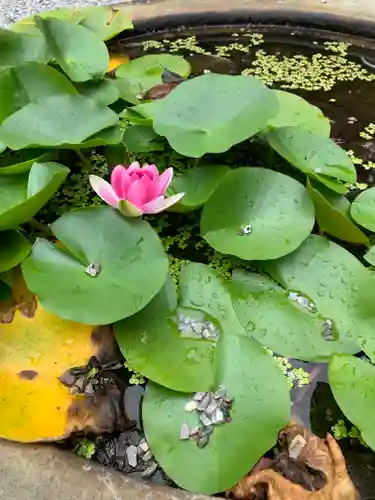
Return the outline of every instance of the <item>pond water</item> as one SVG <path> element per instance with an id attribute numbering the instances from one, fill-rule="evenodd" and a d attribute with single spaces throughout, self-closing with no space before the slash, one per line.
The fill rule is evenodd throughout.
<path id="1" fill-rule="evenodd" d="M 159 33 L 141 34 L 112 42 L 110 50 L 127 54 L 132 58 L 142 54 L 160 52 L 176 53 L 187 57 L 192 66 L 194 76 L 208 71 L 229 74 L 250 74 L 258 77 L 274 87 L 295 92 L 320 108 L 332 123 L 332 137 L 344 148 L 351 153 L 358 168 L 359 177 L 356 185 L 352 187 L 353 192 L 375 183 L 375 118 L 374 108 L 375 82 L 375 41 L 313 30 L 257 26 L 217 27 L 213 26 Z M 293 402 L 292 416 L 295 420 L 323 435 L 340 420 L 347 422 L 335 404 L 327 383 L 327 370 L 325 365 L 292 361 L 293 368 L 302 368 L 310 374 L 310 384 L 292 388 Z M 129 472 L 123 464 L 126 447 L 136 441 L 141 430 L 140 407 L 143 390 L 142 385 L 130 385 L 125 392 L 125 407 L 130 419 L 137 422 L 137 430 L 96 439 L 96 459 L 102 463 Z M 342 443 L 354 480 L 364 499 L 374 498 L 375 474 L 375 454 L 366 450 L 357 439 L 343 439 Z M 225 163 L 238 165 L 246 158 L 248 165 L 264 161 L 258 158 L 256 149 L 247 143 L 237 146 L 220 158 Z M 203 249 L 197 248 L 194 234 L 188 245 L 176 248 L 176 258 L 194 260 L 199 255 L 202 262 Z M 180 227 L 180 215 L 170 215 L 171 235 Z M 157 482 L 172 484 L 160 471 L 150 478 Z M 134 475 L 142 478 L 143 468 Z M 194 226 L 193 218 L 189 223 Z"/>

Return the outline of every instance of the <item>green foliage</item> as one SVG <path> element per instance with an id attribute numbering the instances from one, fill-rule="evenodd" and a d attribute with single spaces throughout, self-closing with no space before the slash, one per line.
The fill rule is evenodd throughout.
<path id="1" fill-rule="evenodd" d="M 96 325 L 112 323 L 140 311 L 158 293 L 165 280 L 168 268 L 168 260 L 157 235 L 146 221 L 126 219 L 107 206 L 73 211 L 65 214 L 50 226 L 62 246 L 43 239 L 37 239 L 33 246 L 31 255 L 21 265 L 28 288 L 38 296 L 43 307 L 63 318 L 78 322 Z M 91 265 L 98 266 L 96 274 L 91 276 L 87 267 Z"/>
<path id="2" fill-rule="evenodd" d="M 267 124 L 267 129 L 271 130 L 275 128 L 279 128 L 289 126 L 296 126 L 308 131 L 310 131 L 325 137 L 329 137 L 330 133 L 330 123 L 319 108 L 310 104 L 302 98 L 292 93 L 280 90 L 271 91 L 275 94 L 278 100 L 278 111 L 277 115 L 269 120 Z"/>
<path id="3" fill-rule="evenodd" d="M 55 19 L 50 19 L 36 18 L 36 25 L 44 35 L 47 44 L 54 58 L 62 69 L 69 77 L 73 82 L 84 82 L 93 79 L 101 78 L 106 73 L 109 63 L 109 56 L 108 51 L 105 45 L 91 30 L 79 25 Z"/>
<path id="4" fill-rule="evenodd" d="M 375 188 L 371 188 L 366 190 L 359 194 L 351 206 L 351 210 L 350 212 L 353 219 L 359 224 L 365 228 L 371 231 L 375 231 Z"/>
<path id="5" fill-rule="evenodd" d="M 372 421 L 371 416 L 375 410 L 375 369 L 374 365 L 366 361 L 350 356 L 340 356 L 334 355 L 329 365 L 329 381 L 336 400 L 347 417 L 359 430 L 364 441 L 374 450 L 375 448 L 375 429 Z"/>
<path id="6" fill-rule="evenodd" d="M 66 95 L 52 96 L 41 99 L 34 103 L 30 103 L 4 120 L 0 127 L 0 138 L 10 149 L 20 149 L 32 146 L 61 146 L 69 144 L 78 146 L 87 139 L 105 129 L 113 126 L 118 123 L 117 115 L 110 109 L 87 97 L 79 95 Z"/>
<path id="7" fill-rule="evenodd" d="M 144 104 L 142 109 L 150 111 L 153 121 L 153 127 L 158 134 L 167 138 L 169 143 L 174 150 L 183 155 L 197 158 L 202 156 L 206 153 L 220 153 L 228 150 L 232 146 L 251 137 L 265 127 L 268 120 L 277 113 L 277 100 L 273 93 L 261 82 L 257 79 L 243 76 L 233 76 L 210 73 L 182 83 L 162 100 L 150 105 Z"/>
<path id="8" fill-rule="evenodd" d="M 351 219 L 350 215 L 351 205 L 347 198 L 328 189 L 324 185 L 320 185 L 312 180 L 307 179 L 307 189 L 310 197 L 314 204 L 316 218 L 321 232 L 327 233 L 337 238 L 351 243 L 364 244 L 369 244 L 368 238 L 355 224 Z"/>
<path id="9" fill-rule="evenodd" d="M 175 205 L 171 207 L 171 211 L 180 212 L 189 212 L 197 209 L 204 205 L 215 191 L 223 179 L 229 171 L 228 167 L 224 165 L 202 165 L 190 169 L 174 177 L 170 190 L 171 194 L 184 192 L 185 196 Z"/>
<path id="10" fill-rule="evenodd" d="M 34 163 L 29 172 L 5 176 L 0 176 L 0 229 L 11 228 L 28 221 L 42 208 L 57 190 L 68 174 L 70 169 L 57 163 L 47 162 L 49 163 Z"/>
<path id="11" fill-rule="evenodd" d="M 148 55 L 137 58 L 119 66 L 116 71 L 116 76 L 121 79 L 125 79 L 128 83 L 135 94 L 141 94 L 156 85 L 162 83 L 162 74 L 165 68 L 184 77 L 188 77 L 191 71 L 190 64 L 180 56 L 167 54 L 155 54 L 153 55 Z"/>
<path id="12" fill-rule="evenodd" d="M 223 385 L 234 402 L 231 413 L 232 421 L 216 428 L 211 437 L 208 445 L 202 449 L 198 448 L 194 440 L 180 441 L 179 437 L 181 425 L 186 422 L 191 429 L 198 424 L 195 413 L 188 413 L 183 409 L 191 399 L 191 395 L 174 392 L 150 382 L 147 387 L 143 405 L 143 421 L 146 437 L 157 461 L 168 475 L 182 488 L 205 494 L 211 494 L 228 489 L 246 475 L 264 453 L 275 443 L 278 430 L 286 424 L 289 418 L 290 406 L 287 383 L 281 371 L 271 356 L 254 340 L 246 337 L 239 331 L 227 331 L 219 338 L 216 350 L 216 366 L 214 390 Z"/>
<path id="13" fill-rule="evenodd" d="M 136 57 L 109 74 L 109 53 L 104 41 L 131 27 L 126 6 L 48 11 L 0 32 L 0 274 L 20 265 L 27 285 L 46 310 L 62 318 L 93 325 L 115 323 L 116 338 L 137 383 L 149 379 L 143 406 L 143 424 L 152 453 L 168 475 L 181 487 L 200 493 L 217 493 L 234 486 L 275 442 L 278 431 L 288 422 L 290 406 L 289 390 L 294 383 L 309 383 L 305 374 L 290 375 L 291 359 L 330 362 L 330 382 L 338 404 L 374 450 L 375 438 L 370 416 L 374 409 L 374 365 L 351 355 L 363 351 L 375 361 L 375 245 L 371 231 L 375 232 L 375 188 L 367 189 L 351 203 L 345 192 L 357 182 L 353 159 L 330 138 L 330 123 L 320 110 L 295 94 L 271 89 L 253 76 L 216 74 L 192 75 L 189 62 L 179 55 L 164 53 Z M 130 220 L 111 207 L 96 206 L 102 202 L 89 185 L 89 173 L 109 178 L 112 166 L 134 162 L 155 164 L 160 171 L 174 167 L 174 177 L 167 194 L 186 193 L 170 210 L 176 213 Z M 222 384 L 234 399 L 230 422 L 217 426 L 204 450 L 191 441 L 179 440 L 181 424 L 197 425 L 196 414 L 183 410 L 193 391 L 214 391 Z M 162 82 L 165 68 L 186 78 L 163 99 L 144 102 L 145 91 Z M 0 299 L 8 300 L 12 289 L 0 281 Z M 89 442 L 83 442 L 78 453 L 87 456 L 95 452 Z M 168 41 L 155 47 L 178 51 L 182 44 Z M 186 51 L 201 54 L 196 40 L 191 38 Z M 162 195 L 151 174 L 149 189 Z M 142 198 L 132 177 L 133 195 Z M 239 43 L 231 48 L 246 52 Z M 52 222 L 50 229 L 40 224 Z"/>
<path id="14" fill-rule="evenodd" d="M 293 251 L 309 236 L 314 224 L 314 207 L 308 196 L 306 189 L 298 182 L 291 178 L 278 172 L 260 168 L 250 167 L 243 167 L 232 171 L 225 177 L 204 207 L 201 222 L 201 234 L 211 246 L 222 253 L 229 254 L 248 260 L 262 260 L 278 258 Z"/>
<path id="15" fill-rule="evenodd" d="M 274 149 L 292 165 L 306 174 L 316 179 L 337 192 L 341 192 L 342 186 L 340 183 L 354 183 L 356 179 L 356 171 L 353 163 L 350 158 L 343 149 L 338 146 L 333 140 L 300 127 L 296 126 L 283 126 L 267 133 L 266 137 L 270 145 Z M 332 181 L 337 182 L 337 187 L 335 190 Z M 328 177 L 329 184 L 325 183 Z"/>

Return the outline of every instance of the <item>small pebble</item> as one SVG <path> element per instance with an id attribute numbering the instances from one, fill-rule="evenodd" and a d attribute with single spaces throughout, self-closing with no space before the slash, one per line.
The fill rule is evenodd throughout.
<path id="1" fill-rule="evenodd" d="M 101 269 L 99 264 L 96 264 L 92 263 L 94 264 L 89 264 L 85 269 L 85 273 L 92 277 L 95 277 L 100 273 Z"/>
<path id="2" fill-rule="evenodd" d="M 151 450 L 147 451 L 142 457 L 142 461 L 146 462 L 152 459 L 153 456 Z"/>
<path id="3" fill-rule="evenodd" d="M 130 445 L 126 450 L 126 454 L 129 466 L 134 468 L 137 467 L 137 447 L 133 445 Z"/>
<path id="4" fill-rule="evenodd" d="M 204 411 L 207 407 L 211 401 L 211 397 L 210 393 L 207 392 L 203 398 L 198 404 L 196 409 L 199 411 Z"/>
<path id="5" fill-rule="evenodd" d="M 90 382 L 85 386 L 84 390 L 84 394 L 89 397 L 94 396 L 96 392 L 94 387 L 92 383 Z"/>
<path id="6" fill-rule="evenodd" d="M 187 424 L 185 423 L 183 424 L 182 425 L 180 431 L 180 440 L 188 440 L 190 437 L 190 430 Z"/>
<path id="7" fill-rule="evenodd" d="M 192 400 L 185 405 L 184 410 L 188 412 L 192 412 L 196 410 L 198 406 L 198 402 L 193 400 Z"/>
<path id="8" fill-rule="evenodd" d="M 142 477 L 143 479 L 147 479 L 154 475 L 158 468 L 158 464 L 155 462 L 154 462 L 142 473 Z"/>
<path id="9" fill-rule="evenodd" d="M 149 451 L 149 446 L 146 440 L 144 439 L 142 439 L 138 445 L 138 449 L 143 452 L 146 453 Z"/>
<path id="10" fill-rule="evenodd" d="M 216 409 L 218 408 L 218 404 L 216 400 L 214 398 L 209 404 L 205 410 L 206 415 L 207 415 L 211 416 Z"/>
<path id="11" fill-rule="evenodd" d="M 213 414 L 212 417 L 212 423 L 216 424 L 220 424 L 225 422 L 225 417 L 223 411 L 219 408 L 217 408 Z"/>
<path id="12" fill-rule="evenodd" d="M 205 392 L 196 392 L 193 397 L 193 400 L 196 401 L 200 402 L 203 399 L 206 394 Z"/>
<path id="13" fill-rule="evenodd" d="M 212 425 L 213 421 L 211 418 L 204 413 L 201 413 L 199 416 L 199 418 L 202 424 L 207 427 L 211 425 Z"/>

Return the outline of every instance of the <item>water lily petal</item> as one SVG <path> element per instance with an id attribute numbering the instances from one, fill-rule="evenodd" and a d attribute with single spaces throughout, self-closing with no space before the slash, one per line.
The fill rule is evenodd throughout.
<path id="1" fill-rule="evenodd" d="M 98 176 L 94 175 L 90 175 L 89 178 L 90 183 L 94 191 L 107 203 L 114 208 L 116 208 L 119 201 L 119 199 L 111 185 L 106 181 Z"/>
<path id="2" fill-rule="evenodd" d="M 115 192 L 120 199 L 126 199 L 127 191 L 130 184 L 130 179 L 128 171 L 125 167 L 121 165 L 117 165 L 113 170 L 111 176 L 111 184 Z"/>
<path id="3" fill-rule="evenodd" d="M 143 204 L 147 202 L 146 194 L 144 190 L 143 180 L 142 179 L 138 179 L 138 180 L 133 181 L 130 185 L 128 189 L 127 196 L 127 200 L 135 206 L 140 208 Z"/>
<path id="4" fill-rule="evenodd" d="M 140 170 L 140 165 L 138 161 L 131 163 L 127 169 L 128 173 L 129 174 L 130 174 L 134 171 Z"/>
<path id="5" fill-rule="evenodd" d="M 150 165 L 146 163 L 142 166 L 141 170 L 143 173 L 147 173 L 148 176 L 152 179 L 159 176 L 159 172 L 155 164 Z"/>
<path id="6" fill-rule="evenodd" d="M 173 177 L 173 168 L 169 167 L 171 168 L 166 169 L 160 176 L 159 178 L 158 195 L 160 195 L 164 194 L 171 182 Z"/>
<path id="7" fill-rule="evenodd" d="M 137 207 L 128 201 L 126 200 L 120 200 L 117 207 L 121 214 L 128 217 L 134 218 L 139 217 L 142 215 L 142 211 Z"/>
<path id="8" fill-rule="evenodd" d="M 145 214 L 154 214 L 159 213 L 168 208 L 179 201 L 183 197 L 185 193 L 179 193 L 167 198 L 161 197 L 157 198 L 157 199 L 145 204 L 141 209 Z"/>

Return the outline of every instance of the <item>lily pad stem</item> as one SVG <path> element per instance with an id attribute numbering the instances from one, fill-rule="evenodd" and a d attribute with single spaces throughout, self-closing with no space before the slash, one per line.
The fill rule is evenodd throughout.
<path id="1" fill-rule="evenodd" d="M 90 173 L 92 169 L 92 167 L 91 163 L 85 156 L 82 152 L 81 150 L 77 149 L 75 151 L 81 161 L 83 170 L 88 173 Z"/>
<path id="2" fill-rule="evenodd" d="M 43 234 L 49 239 L 55 239 L 55 236 L 49 228 L 44 224 L 40 222 L 33 218 L 28 221 L 28 225 L 37 231 Z"/>

